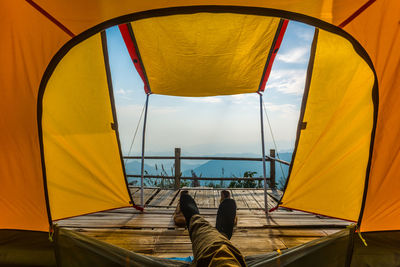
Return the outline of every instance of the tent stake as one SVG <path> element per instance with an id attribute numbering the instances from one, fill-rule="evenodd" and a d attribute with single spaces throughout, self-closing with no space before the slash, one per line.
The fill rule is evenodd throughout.
<path id="1" fill-rule="evenodd" d="M 146 97 L 145 109 L 144 120 L 143 128 L 142 141 L 142 148 L 141 167 L 141 205 L 144 209 L 144 163 L 145 145 L 145 136 L 147 119 L 148 103 L 150 94 L 147 94 Z"/>
<path id="2" fill-rule="evenodd" d="M 265 150 L 264 135 L 263 116 L 263 102 L 262 95 L 260 92 L 256 92 L 259 94 L 260 104 L 260 113 L 261 133 L 262 153 L 263 172 L 264 184 L 264 207 L 266 215 L 268 216 L 268 207 L 267 192 L 267 188 L 266 169 L 266 162 L 265 157 L 266 159 Z"/>

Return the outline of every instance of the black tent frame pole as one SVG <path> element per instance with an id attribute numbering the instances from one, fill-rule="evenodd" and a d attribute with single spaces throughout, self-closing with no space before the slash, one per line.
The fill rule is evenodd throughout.
<path id="1" fill-rule="evenodd" d="M 144 164 L 145 146 L 145 140 L 146 128 L 147 120 L 148 106 L 149 98 L 150 94 L 147 94 L 146 97 L 145 108 L 144 121 L 143 125 L 142 144 L 142 148 L 141 167 L 141 207 L 145 208 L 144 207 Z"/>
<path id="2" fill-rule="evenodd" d="M 262 153 L 263 172 L 264 184 L 264 207 L 266 215 L 268 216 L 268 206 L 267 187 L 266 166 L 265 144 L 264 137 L 264 132 L 263 113 L 263 100 L 262 96 L 263 96 L 260 92 L 256 92 L 259 94 L 260 104 L 260 113 L 261 133 Z"/>

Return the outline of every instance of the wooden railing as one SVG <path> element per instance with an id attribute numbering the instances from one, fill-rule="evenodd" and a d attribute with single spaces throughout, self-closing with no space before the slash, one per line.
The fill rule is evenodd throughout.
<path id="1" fill-rule="evenodd" d="M 143 179 L 144 178 L 172 179 L 174 179 L 174 185 L 175 189 L 180 188 L 180 183 L 181 179 L 186 180 L 205 180 L 228 181 L 235 181 L 246 180 L 257 181 L 264 180 L 264 177 L 198 177 L 182 176 L 181 167 L 181 160 L 221 160 L 244 161 L 257 161 L 262 162 L 262 157 L 259 158 L 255 157 L 213 157 L 215 156 L 207 157 L 204 156 L 198 157 L 181 156 L 181 148 L 175 148 L 175 156 L 145 156 L 144 159 L 161 160 L 174 160 L 174 176 L 156 175 L 143 175 Z M 270 152 L 270 156 L 266 156 L 265 161 L 270 163 L 270 176 L 265 179 L 269 182 L 271 188 L 276 188 L 275 161 L 287 165 L 291 163 L 275 158 L 275 150 L 271 148 Z M 142 159 L 142 156 L 124 156 L 123 159 Z M 141 178 L 142 176 L 141 174 L 126 174 L 127 177 L 137 178 Z"/>

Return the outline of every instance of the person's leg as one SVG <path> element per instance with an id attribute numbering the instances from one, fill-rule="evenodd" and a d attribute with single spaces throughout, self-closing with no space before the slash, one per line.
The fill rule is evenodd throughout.
<path id="1" fill-rule="evenodd" d="M 238 249 L 233 246 L 226 236 L 223 235 L 200 215 L 196 204 L 192 197 L 186 194 L 181 196 L 180 201 L 181 212 L 182 211 L 188 224 L 189 233 L 192 243 L 194 258 L 194 263 L 198 266 L 246 266 L 244 258 Z"/>
<path id="2" fill-rule="evenodd" d="M 189 231 L 191 239 L 195 262 L 199 266 L 246 266 L 244 258 L 238 249 L 232 245 L 232 244 L 227 238 L 219 232 L 207 221 L 201 215 L 197 214 L 191 218 Z"/>

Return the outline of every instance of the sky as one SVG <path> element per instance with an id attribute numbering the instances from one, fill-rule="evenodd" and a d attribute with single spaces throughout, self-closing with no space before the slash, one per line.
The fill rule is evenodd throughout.
<path id="1" fill-rule="evenodd" d="M 183 155 L 208 155 L 261 154 L 261 145 L 259 96 L 255 93 L 229 96 L 203 97 L 199 98 L 164 96 L 154 94 L 150 96 L 147 126 L 146 131 L 146 155 L 173 155 L 175 147 L 181 147 Z M 314 32 L 314 27 L 291 21 L 288 26 L 279 51 L 273 65 L 263 98 L 273 134 L 275 138 L 278 151 L 285 152 L 293 150 L 295 141 L 296 132 L 311 44 Z M 124 155 L 140 155 L 143 121 L 139 124 L 139 118 L 144 106 L 146 96 L 143 87 L 143 83 L 136 71 L 117 27 L 107 29 L 109 55 L 122 151 Z M 264 117 L 266 151 L 274 147 L 266 118 Z M 131 145 L 136 128 L 138 129 L 131 149 Z"/>

